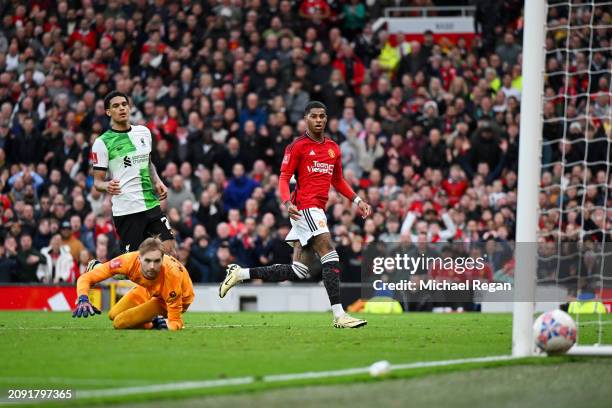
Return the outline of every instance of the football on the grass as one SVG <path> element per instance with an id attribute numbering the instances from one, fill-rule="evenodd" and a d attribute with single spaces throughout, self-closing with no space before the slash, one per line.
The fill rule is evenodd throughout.
<path id="1" fill-rule="evenodd" d="M 535 344 L 541 350 L 549 354 L 564 353 L 570 349 L 576 343 L 576 325 L 570 315 L 560 310 L 555 310 L 544 313 L 537 318 L 533 327 Z"/>

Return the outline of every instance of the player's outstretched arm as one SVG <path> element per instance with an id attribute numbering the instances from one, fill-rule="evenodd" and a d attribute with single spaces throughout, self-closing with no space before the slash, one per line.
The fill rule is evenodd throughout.
<path id="1" fill-rule="evenodd" d="M 100 314 L 100 311 L 93 306 L 90 302 L 88 296 L 89 291 L 92 286 L 109 278 L 117 274 L 128 273 L 128 263 L 126 258 L 127 254 L 104 263 L 100 263 L 90 262 L 87 272 L 80 276 L 77 281 L 77 292 L 78 298 L 77 303 L 77 307 L 73 313 L 73 317 L 88 317 L 89 315 Z"/>

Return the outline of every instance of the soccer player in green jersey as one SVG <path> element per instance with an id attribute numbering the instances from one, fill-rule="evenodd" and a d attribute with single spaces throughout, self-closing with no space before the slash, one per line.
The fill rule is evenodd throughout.
<path id="1" fill-rule="evenodd" d="M 145 126 L 131 125 L 129 121 L 130 103 L 127 95 L 118 91 L 112 91 L 104 98 L 104 106 L 110 121 L 111 128 L 97 138 L 93 144 L 90 159 L 94 172 L 94 187 L 101 192 L 107 192 L 111 195 L 114 224 L 121 241 L 121 249 L 127 252 L 136 250 L 142 241 L 151 236 L 160 236 L 167 254 L 175 255 L 175 240 L 168 220 L 160 208 L 160 201 L 167 198 L 167 188 L 159 177 L 151 160 L 152 138 L 150 130 Z M 107 182 L 107 172 L 111 178 Z"/>

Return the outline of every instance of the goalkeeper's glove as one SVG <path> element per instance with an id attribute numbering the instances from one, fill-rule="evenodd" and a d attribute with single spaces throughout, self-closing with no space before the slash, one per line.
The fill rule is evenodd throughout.
<path id="1" fill-rule="evenodd" d="M 90 315 L 92 316 L 95 314 L 101 314 L 101 311 L 95 307 L 91 304 L 87 295 L 81 295 L 78 299 L 77 307 L 73 313 L 72 317 L 82 317 L 86 318 Z"/>
<path id="2" fill-rule="evenodd" d="M 153 328 L 153 329 L 160 330 L 168 330 L 167 322 L 165 318 L 162 317 L 164 316 L 157 316 L 152 320 Z"/>

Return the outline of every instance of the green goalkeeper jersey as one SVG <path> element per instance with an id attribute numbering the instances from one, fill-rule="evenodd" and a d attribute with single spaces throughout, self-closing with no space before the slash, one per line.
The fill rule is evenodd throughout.
<path id="1" fill-rule="evenodd" d="M 112 211 L 114 216 L 119 216 L 141 212 L 159 206 L 159 200 L 155 194 L 149 169 L 149 159 L 152 148 L 152 140 L 150 130 L 146 127 L 137 125 L 124 132 L 113 130 L 109 130 L 97 138 L 93 145 L 90 159 L 94 169 L 109 171 L 111 179 L 117 179 L 120 183 L 121 193 L 112 197 Z"/>

